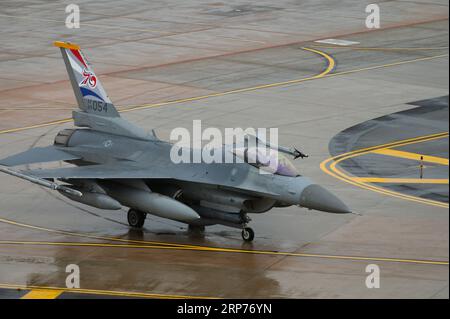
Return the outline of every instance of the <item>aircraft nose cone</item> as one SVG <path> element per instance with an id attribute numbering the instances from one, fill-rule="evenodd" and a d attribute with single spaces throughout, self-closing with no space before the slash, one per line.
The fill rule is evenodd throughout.
<path id="1" fill-rule="evenodd" d="M 338 198 L 330 192 L 324 188 L 316 184 L 311 184 L 304 189 L 300 196 L 300 206 L 316 210 L 332 213 L 342 214 L 347 213 L 351 213 L 350 209 Z"/>

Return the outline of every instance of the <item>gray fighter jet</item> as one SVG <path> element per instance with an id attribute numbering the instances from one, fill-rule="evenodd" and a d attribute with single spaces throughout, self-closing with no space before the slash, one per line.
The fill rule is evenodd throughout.
<path id="1" fill-rule="evenodd" d="M 128 208 L 128 222 L 131 227 L 142 228 L 147 213 L 188 224 L 190 229 L 203 231 L 205 226 L 218 224 L 241 229 L 244 241 L 253 241 L 255 232 L 247 226 L 250 220 L 248 214 L 264 213 L 276 207 L 298 206 L 333 213 L 350 213 L 349 208 L 329 191 L 300 175 L 286 156 L 297 158 L 307 156 L 297 150 L 263 143 L 269 148 L 275 150 L 278 157 L 277 166 L 271 174 L 261 174 L 261 169 L 267 162 L 249 160 L 251 151 L 248 145 L 240 152 L 234 151 L 232 156 L 237 159 L 234 163 L 174 163 L 170 156 L 173 144 L 158 139 L 153 131 L 147 132 L 122 118 L 108 97 L 100 82 L 77 45 L 63 42 L 54 42 L 60 48 L 76 98 L 79 109 L 72 112 L 76 128 L 60 130 L 51 146 L 34 148 L 19 154 L 0 160 L 0 171 L 57 191 L 69 199 L 98 208 L 108 210 L 119 210 L 124 206 Z M 14 170 L 6 166 L 62 161 L 73 165 L 54 169 Z M 261 140 L 257 137 L 247 136 L 247 140 Z M 223 152 L 230 152 L 229 146 L 223 146 Z"/>

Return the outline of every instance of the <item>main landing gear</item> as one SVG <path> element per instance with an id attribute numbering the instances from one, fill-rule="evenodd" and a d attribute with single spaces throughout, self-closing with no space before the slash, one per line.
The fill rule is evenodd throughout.
<path id="1" fill-rule="evenodd" d="M 128 212 L 127 217 L 129 225 L 134 228 L 142 228 L 144 224 L 146 217 L 147 214 L 144 212 L 139 211 L 134 209 L 130 209 Z"/>
<path id="2" fill-rule="evenodd" d="M 144 225 L 147 213 L 137 210 L 133 209 L 129 209 L 127 216 L 128 223 L 131 227 L 141 229 Z M 241 232 L 242 238 L 245 242 L 251 242 L 254 240 L 255 234 L 254 230 L 251 228 L 246 226 L 246 224 L 243 224 L 242 233 Z M 189 225 L 188 231 L 195 234 L 201 234 L 205 232 L 205 227 L 200 225 Z M 246 221 L 250 221 L 246 217 Z"/>

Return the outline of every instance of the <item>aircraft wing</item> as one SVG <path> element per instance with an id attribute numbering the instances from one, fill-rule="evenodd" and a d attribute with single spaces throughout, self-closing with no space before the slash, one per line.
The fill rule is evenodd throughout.
<path id="1" fill-rule="evenodd" d="M 212 176 L 195 170 L 195 166 L 189 167 L 182 165 L 169 165 L 165 166 L 159 165 L 150 168 L 148 167 L 144 168 L 131 166 L 120 163 L 102 164 L 85 166 L 50 169 L 41 169 L 21 171 L 21 173 L 41 179 L 97 179 L 101 180 L 116 179 L 158 179 L 175 180 L 187 182 L 208 184 L 225 187 L 238 187 L 243 190 L 246 190 L 255 194 L 276 196 L 278 194 L 270 192 L 265 187 L 252 184 L 247 184 L 247 181 L 234 182 L 224 178 L 223 176 Z"/>
<path id="2" fill-rule="evenodd" d="M 7 166 L 15 166 L 28 164 L 48 162 L 59 161 L 72 160 L 79 159 L 80 157 L 63 151 L 53 146 L 49 146 L 47 147 L 39 147 L 33 148 L 24 152 L 11 156 L 0 160 L 0 165 Z"/>

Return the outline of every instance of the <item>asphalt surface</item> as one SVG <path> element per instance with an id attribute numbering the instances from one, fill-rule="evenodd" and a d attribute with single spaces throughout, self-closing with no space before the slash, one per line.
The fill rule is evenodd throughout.
<path id="1" fill-rule="evenodd" d="M 204 236 L 190 235 L 182 224 L 150 216 L 142 232 L 129 230 L 124 211 L 108 212 L 71 202 L 54 193 L 9 176 L 0 176 L 0 296 L 46 298 L 99 296 L 162 298 L 214 297 L 264 298 L 448 298 L 448 205 L 434 188 L 423 193 L 395 189 L 399 194 L 388 193 L 391 183 L 375 188 L 353 181 L 357 176 L 340 164 L 336 166 L 344 175 L 330 175 L 320 164 L 336 154 L 328 149 L 331 140 L 342 131 L 373 119 L 416 108 L 412 103 L 448 95 L 448 1 L 382 2 L 382 29 L 369 31 L 364 25 L 366 3 L 358 1 L 307 1 L 300 4 L 282 0 L 275 5 L 248 0 L 245 6 L 191 1 L 185 3 L 132 0 L 125 3 L 118 1 L 81 1 L 81 29 L 69 30 L 64 27 L 64 6 L 63 2 L 17 1 L 3 4 L 0 13 L 0 42 L 0 157 L 51 143 L 58 130 L 72 126 L 67 120 L 75 103 L 59 51 L 50 44 L 56 40 L 73 41 L 81 46 L 114 103 L 123 111 L 123 116 L 147 129 L 156 129 L 160 138 L 167 139 L 172 129 L 178 127 L 192 128 L 192 120 L 201 119 L 204 127 L 279 127 L 280 144 L 297 147 L 311 156 L 295 163 L 301 173 L 330 189 L 360 215 L 337 215 L 308 211 L 294 207 L 273 210 L 266 214 L 252 216 L 256 237 L 252 244 L 243 244 L 238 230 L 218 226 L 208 227 Z M 405 122 L 382 135 L 375 134 L 359 146 L 372 146 L 447 130 L 449 122 L 416 114 L 413 126 Z M 449 158 L 441 147 L 448 145 L 448 138 L 401 147 L 408 152 Z M 369 289 L 365 286 L 367 264 L 378 264 L 381 274 L 381 288 Z M 65 285 L 69 263 L 80 266 L 80 290 L 68 290 Z M 325 38 L 336 38 L 360 43 L 344 47 L 313 42 Z M 370 160 L 383 166 L 375 175 L 383 174 L 398 163 L 379 156 Z M 358 135 L 342 148 L 346 152 L 355 148 Z M 442 179 L 449 166 L 438 169 L 433 177 Z M 374 171 L 357 170 L 364 178 Z M 60 164 L 46 164 L 32 167 L 54 167 Z"/>
<path id="2" fill-rule="evenodd" d="M 383 180 L 399 180 L 399 182 L 391 183 L 376 183 L 385 188 L 417 197 L 448 203 L 448 135 L 443 135 L 441 138 L 423 142 L 410 144 L 396 148 L 394 153 L 390 147 L 389 152 L 372 152 L 343 161 L 340 166 L 355 176 L 367 178 L 383 178 Z M 347 129 L 335 136 L 330 143 L 330 152 L 333 156 L 377 145 L 405 139 L 409 137 L 424 136 L 448 132 L 448 117 L 449 113 L 448 104 L 448 95 L 436 98 L 408 103 L 417 107 L 364 122 L 353 127 Z M 427 183 L 431 180 L 436 180 L 436 183 Z M 430 161 L 426 161 L 429 156 L 433 157 Z"/>

